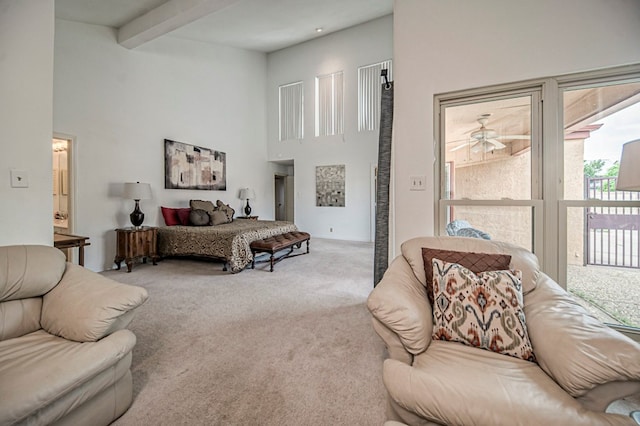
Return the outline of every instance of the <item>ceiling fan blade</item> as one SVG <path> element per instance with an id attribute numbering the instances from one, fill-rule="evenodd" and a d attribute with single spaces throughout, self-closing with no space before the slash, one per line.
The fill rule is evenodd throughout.
<path id="1" fill-rule="evenodd" d="M 496 137 L 498 138 L 496 139 L 502 139 L 521 140 L 528 140 L 532 137 L 529 135 L 501 135 Z"/>
<path id="2" fill-rule="evenodd" d="M 450 152 L 456 151 L 467 147 L 469 144 L 470 143 L 466 142 L 465 143 L 451 149 L 450 148 Z"/>
<path id="3" fill-rule="evenodd" d="M 470 149 L 472 153 L 476 154 L 482 151 L 485 143 L 483 141 L 479 141 L 472 145 Z"/>
<path id="4" fill-rule="evenodd" d="M 491 149 L 503 149 L 507 146 L 495 139 L 491 139 L 487 140 L 488 144 L 491 144 L 495 147 Z"/>

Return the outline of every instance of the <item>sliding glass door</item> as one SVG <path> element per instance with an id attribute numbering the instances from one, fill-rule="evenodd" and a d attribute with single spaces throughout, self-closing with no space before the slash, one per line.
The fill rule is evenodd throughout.
<path id="1" fill-rule="evenodd" d="M 564 271 L 567 289 L 586 307 L 605 322 L 622 326 L 640 328 L 640 193 L 633 191 L 621 191 L 616 188 L 619 162 L 623 143 L 640 138 L 640 81 L 618 82 L 605 81 L 574 87 L 570 84 L 561 90 L 562 100 L 564 147 L 564 199 L 560 208 L 561 227 L 566 230 Z M 637 161 L 640 168 L 640 157 Z"/>

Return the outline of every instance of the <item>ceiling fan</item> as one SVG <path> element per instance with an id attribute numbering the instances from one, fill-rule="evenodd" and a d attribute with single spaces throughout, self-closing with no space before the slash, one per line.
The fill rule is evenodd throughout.
<path id="1" fill-rule="evenodd" d="M 480 125 L 480 128 L 470 133 L 468 142 L 466 142 L 450 150 L 455 151 L 469 146 L 472 153 L 485 152 L 491 152 L 491 151 L 504 149 L 507 146 L 497 139 L 530 139 L 530 135 L 499 135 L 497 131 L 486 127 L 486 125 L 491 115 L 490 113 L 486 113 L 479 116 L 477 120 Z"/>

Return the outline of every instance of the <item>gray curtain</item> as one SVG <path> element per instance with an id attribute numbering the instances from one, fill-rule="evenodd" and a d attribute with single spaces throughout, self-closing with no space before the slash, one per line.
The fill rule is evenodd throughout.
<path id="1" fill-rule="evenodd" d="M 388 266 L 389 228 L 389 194 L 391 159 L 393 108 L 394 91 L 393 82 L 382 84 L 378 161 L 377 178 L 376 201 L 375 243 L 374 256 L 374 287 L 380 282 Z"/>

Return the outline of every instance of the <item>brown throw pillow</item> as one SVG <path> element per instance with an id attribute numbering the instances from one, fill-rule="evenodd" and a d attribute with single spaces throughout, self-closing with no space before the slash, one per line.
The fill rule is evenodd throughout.
<path id="1" fill-rule="evenodd" d="M 217 208 L 217 210 L 224 212 L 227 218 L 227 222 L 232 222 L 235 211 L 235 210 L 231 208 L 228 204 L 224 204 L 221 200 L 217 200 L 216 204 Z"/>
<path id="2" fill-rule="evenodd" d="M 210 219 L 209 224 L 212 225 L 218 225 L 222 224 L 229 223 L 229 221 L 225 212 L 221 210 L 216 210 L 211 214 L 209 215 Z"/>
<path id="3" fill-rule="evenodd" d="M 216 208 L 213 203 L 214 202 L 209 201 L 199 200 L 190 200 L 190 206 L 192 210 L 203 210 L 207 212 L 208 214 L 212 214 L 216 209 Z"/>
<path id="4" fill-rule="evenodd" d="M 204 210 L 200 209 L 192 209 L 189 217 L 190 223 L 194 226 L 204 226 L 210 224 L 210 217 L 208 213 Z"/>
<path id="5" fill-rule="evenodd" d="M 433 268 L 432 259 L 436 258 L 449 263 L 456 263 L 470 270 L 476 274 L 487 271 L 509 270 L 511 259 L 511 255 L 501 254 L 479 253 L 437 249 L 431 248 L 422 248 L 422 253 L 426 277 L 427 295 L 432 306 L 434 302 L 433 295 Z"/>

